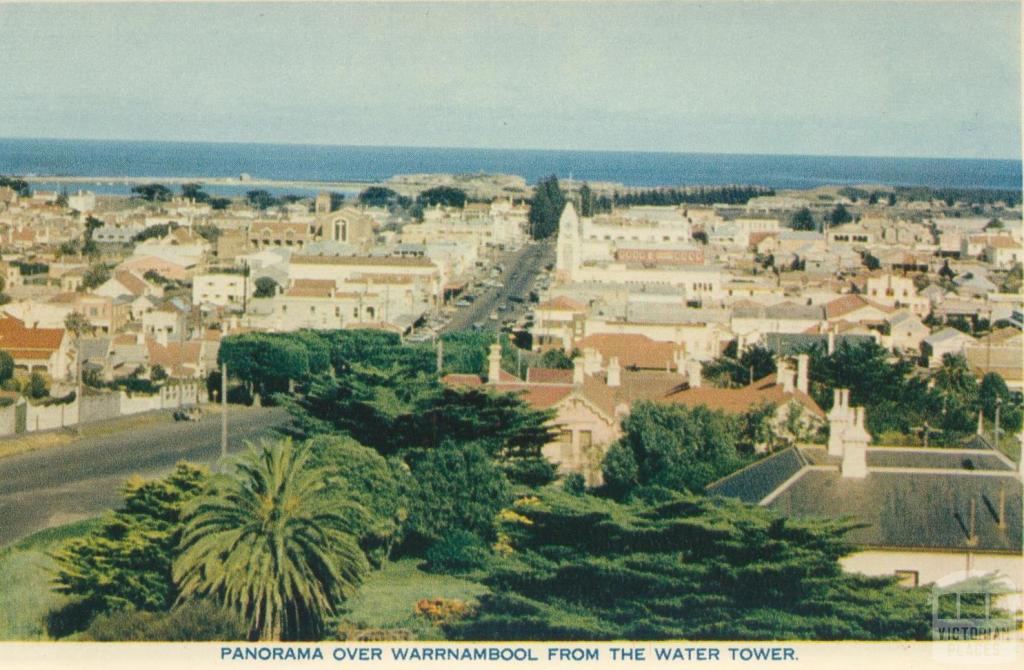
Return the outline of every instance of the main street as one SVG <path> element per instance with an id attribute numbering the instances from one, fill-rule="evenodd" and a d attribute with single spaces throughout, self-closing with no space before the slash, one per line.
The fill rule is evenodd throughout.
<path id="1" fill-rule="evenodd" d="M 551 243 L 543 241 L 529 244 L 521 250 L 504 254 L 497 261 L 505 267 L 500 279 L 503 285 L 499 288 L 490 288 L 482 290 L 471 305 L 457 310 L 443 332 L 452 332 L 469 329 L 475 323 L 482 323 L 485 330 L 497 330 L 501 324 L 501 319 L 513 319 L 521 315 L 528 307 L 528 294 L 540 270 L 544 265 L 553 261 Z M 491 313 L 497 311 L 498 306 L 506 303 L 510 306 L 510 311 L 498 311 L 499 320 L 488 319 Z M 508 302 L 510 297 L 521 299 L 522 303 Z"/>
<path id="2" fill-rule="evenodd" d="M 131 475 L 158 476 L 171 471 L 177 462 L 184 460 L 210 465 L 220 456 L 220 414 L 210 413 L 196 422 L 179 422 L 99 437 L 86 438 L 69 443 L 0 459 L 0 547 L 39 530 L 93 516 L 118 505 L 122 485 Z M 290 418 L 284 410 L 277 408 L 232 408 L 229 413 L 229 450 L 241 450 L 245 442 L 274 434 L 275 429 L 285 426 Z"/>

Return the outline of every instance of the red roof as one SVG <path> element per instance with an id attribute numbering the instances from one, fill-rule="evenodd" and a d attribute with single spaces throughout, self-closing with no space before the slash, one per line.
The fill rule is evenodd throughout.
<path id="1" fill-rule="evenodd" d="M 536 309 L 541 309 L 555 311 L 570 311 L 577 312 L 585 310 L 585 306 L 564 296 L 559 296 L 551 300 L 536 305 Z"/>
<path id="2" fill-rule="evenodd" d="M 598 334 L 585 337 L 575 343 L 577 349 L 593 348 L 600 352 L 604 363 L 608 363 L 611 357 L 617 357 L 621 367 L 626 368 L 657 369 L 662 370 L 675 367 L 674 362 L 675 353 L 682 351 L 682 347 L 674 343 L 655 341 L 644 335 L 638 334 Z"/>
<path id="3" fill-rule="evenodd" d="M 22 357 L 31 357 L 26 354 L 31 351 L 45 352 L 47 357 L 60 348 L 65 335 L 65 330 L 60 328 L 26 328 L 23 321 L 13 317 L 7 316 L 0 319 L 0 349 L 11 352 L 13 357 L 20 357 L 14 353 L 19 351 Z"/>
<path id="4" fill-rule="evenodd" d="M 824 412 L 812 397 L 798 390 L 787 393 L 778 382 L 774 374 L 756 381 L 752 384 L 741 388 L 720 388 L 703 386 L 671 393 L 663 399 L 668 402 L 693 407 L 703 405 L 711 409 L 734 414 L 742 414 L 766 402 L 778 406 L 784 405 L 791 401 L 797 402 L 820 419 L 825 417 Z"/>
<path id="5" fill-rule="evenodd" d="M 571 384 L 573 377 L 573 369 L 534 368 L 529 368 L 527 372 L 527 383 L 542 383 Z"/>

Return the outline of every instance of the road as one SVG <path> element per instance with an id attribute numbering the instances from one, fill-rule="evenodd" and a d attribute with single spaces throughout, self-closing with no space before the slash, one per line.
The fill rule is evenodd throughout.
<path id="1" fill-rule="evenodd" d="M 530 244 L 518 251 L 505 254 L 497 260 L 505 267 L 505 272 L 501 275 L 502 287 L 485 289 L 476 295 L 476 299 L 470 306 L 459 309 L 442 332 L 452 332 L 469 329 L 475 323 L 482 322 L 485 330 L 495 331 L 500 329 L 502 320 L 519 318 L 529 307 L 528 295 L 541 267 L 553 261 L 551 244 L 546 242 Z M 488 316 L 502 304 L 508 304 L 511 309 L 507 311 L 498 311 L 499 320 L 491 320 Z M 521 297 L 522 303 L 508 302 L 511 296 Z"/>
<path id="2" fill-rule="evenodd" d="M 165 424 L 111 436 L 86 438 L 67 444 L 12 456 L 0 459 L 0 547 L 45 528 L 94 516 L 119 504 L 121 487 L 127 478 L 137 474 L 149 478 L 167 473 L 181 460 L 212 465 L 220 455 L 220 415 L 211 413 L 194 423 L 182 422 Z M 281 408 L 233 408 L 229 415 L 229 450 L 242 450 L 245 441 L 271 435 L 276 428 L 286 425 L 290 418 Z"/>

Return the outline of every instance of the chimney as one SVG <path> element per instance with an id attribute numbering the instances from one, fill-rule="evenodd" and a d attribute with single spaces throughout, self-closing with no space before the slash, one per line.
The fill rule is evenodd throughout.
<path id="1" fill-rule="evenodd" d="M 681 349 L 677 349 L 673 351 L 673 362 L 678 373 L 682 374 L 686 373 L 687 365 L 685 350 Z M 667 363 L 666 365 L 666 372 L 670 371 Z"/>
<path id="2" fill-rule="evenodd" d="M 800 354 L 796 356 L 797 364 L 797 379 L 796 386 L 799 391 L 806 394 L 809 392 L 809 356 L 806 354 Z"/>
<path id="3" fill-rule="evenodd" d="M 488 357 L 488 368 L 487 383 L 491 384 L 495 384 L 499 382 L 501 369 L 501 344 L 491 344 Z"/>
<path id="4" fill-rule="evenodd" d="M 792 393 L 794 389 L 795 379 L 795 374 L 787 360 L 783 359 L 779 359 L 777 363 L 777 381 L 778 385 L 782 386 L 785 393 Z"/>
<path id="5" fill-rule="evenodd" d="M 686 362 L 686 372 L 688 379 L 689 388 L 700 388 L 702 385 L 702 365 L 700 361 L 694 360 L 690 360 Z"/>
<path id="6" fill-rule="evenodd" d="M 827 416 L 829 427 L 828 454 L 831 456 L 843 456 L 843 434 L 849 424 L 849 417 L 847 409 L 843 405 L 843 390 L 839 389 L 833 389 L 833 405 Z"/>
<path id="7" fill-rule="evenodd" d="M 830 355 L 834 354 L 835 350 L 835 333 L 830 329 L 827 335 L 827 354 Z"/>
<path id="8" fill-rule="evenodd" d="M 867 445 L 871 439 L 864 426 L 865 415 L 863 407 L 857 407 L 854 412 L 852 424 L 846 428 L 843 434 L 843 448 L 841 468 L 841 476 L 845 478 L 863 478 L 867 476 L 866 455 Z"/>
<path id="9" fill-rule="evenodd" d="M 610 357 L 607 369 L 607 385 L 614 388 L 621 386 L 621 366 L 620 368 L 618 357 L 612 356 L 614 357 Z"/>
<path id="10" fill-rule="evenodd" d="M 583 349 L 583 358 L 585 366 L 585 372 L 590 375 L 594 375 L 600 372 L 601 368 L 601 356 L 597 349 L 589 347 Z"/>
<path id="11" fill-rule="evenodd" d="M 580 386 L 584 383 L 585 375 L 585 364 L 582 357 L 576 357 L 573 361 L 574 366 L 573 371 L 573 386 Z"/>

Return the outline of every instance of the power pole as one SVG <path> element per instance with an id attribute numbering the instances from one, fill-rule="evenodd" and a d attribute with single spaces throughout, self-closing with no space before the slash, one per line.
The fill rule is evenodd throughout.
<path id="1" fill-rule="evenodd" d="M 228 377 L 227 367 L 226 363 L 222 363 L 221 370 L 222 370 L 221 381 L 221 402 L 222 408 L 221 431 L 221 459 L 226 458 L 228 450 L 228 410 L 227 399 Z"/>

